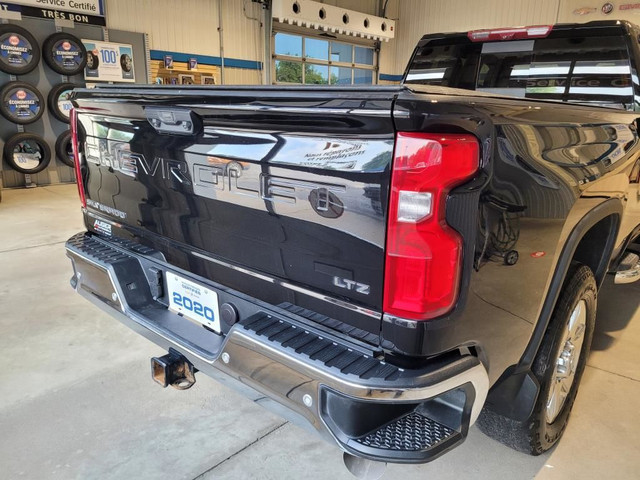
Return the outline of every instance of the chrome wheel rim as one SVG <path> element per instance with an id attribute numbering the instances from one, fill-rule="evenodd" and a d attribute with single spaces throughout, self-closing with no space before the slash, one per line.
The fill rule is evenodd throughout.
<path id="1" fill-rule="evenodd" d="M 547 401 L 546 414 L 546 421 L 550 424 L 554 422 L 564 405 L 574 382 L 576 370 L 577 370 L 585 335 L 587 312 L 586 300 L 580 300 L 571 314 L 568 324 L 565 327 L 564 335 L 557 353 L 554 365 L 555 370 L 551 380 L 552 382 Z"/>

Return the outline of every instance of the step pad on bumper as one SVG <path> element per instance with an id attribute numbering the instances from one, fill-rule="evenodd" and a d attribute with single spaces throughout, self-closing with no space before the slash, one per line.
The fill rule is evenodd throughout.
<path id="1" fill-rule="evenodd" d="M 417 412 L 412 412 L 355 441 L 365 446 L 380 449 L 402 451 L 419 451 L 428 449 L 448 440 L 458 432 L 446 426 Z"/>
<path id="2" fill-rule="evenodd" d="M 383 381 L 389 381 L 399 379 L 404 369 L 383 362 L 376 358 L 333 341 L 325 336 L 289 322 L 266 314 L 258 314 L 240 323 L 243 328 L 278 345 L 284 349 L 306 357 L 343 374 L 352 374 L 363 380 L 376 379 Z"/>

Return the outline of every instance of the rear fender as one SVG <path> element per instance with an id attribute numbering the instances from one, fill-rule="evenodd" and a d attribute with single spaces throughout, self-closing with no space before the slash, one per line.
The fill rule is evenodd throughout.
<path id="1" fill-rule="evenodd" d="M 539 392 L 539 383 L 530 371 L 537 354 L 559 296 L 571 263 L 574 259 L 578 247 L 581 241 L 594 226 L 608 217 L 612 217 L 612 227 L 607 237 L 603 251 L 594 272 L 598 284 L 600 286 L 608 270 L 614 248 L 623 211 L 621 201 L 615 197 L 604 201 L 589 211 L 578 222 L 569 234 L 558 260 L 538 321 L 534 329 L 528 345 L 519 363 L 506 371 L 490 391 L 487 400 L 487 407 L 497 413 L 521 422 L 530 416 Z"/>

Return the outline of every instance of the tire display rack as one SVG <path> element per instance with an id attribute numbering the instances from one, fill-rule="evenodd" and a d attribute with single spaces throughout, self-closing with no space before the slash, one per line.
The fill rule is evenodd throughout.
<path id="1" fill-rule="evenodd" d="M 68 42 L 69 38 L 128 43 L 133 45 L 136 65 L 136 82 L 147 83 L 147 76 L 145 59 L 148 55 L 144 34 L 106 29 L 99 26 L 85 24 L 59 25 L 53 20 L 25 17 L 20 20 L 8 20 L 0 18 L 0 40 L 4 31 L 18 27 L 27 31 L 26 43 L 22 37 L 9 39 L 10 44 L 17 46 L 13 53 L 29 61 L 29 55 L 26 51 L 33 52 L 33 69 L 24 66 L 29 62 L 17 57 L 11 59 L 15 69 L 7 68 L 7 62 L 3 66 L 6 71 L 0 71 L 0 98 L 4 90 L 12 99 L 13 112 L 0 111 L 0 184 L 5 188 L 58 184 L 75 182 L 75 173 L 70 153 L 68 116 L 71 104 L 64 101 L 66 95 L 73 87 L 85 86 L 84 69 L 88 55 L 82 43 Z M 8 161 L 8 146 L 14 149 L 16 162 Z M 35 107 L 29 102 L 35 98 L 39 107 Z M 12 117 L 13 113 L 20 118 Z"/>

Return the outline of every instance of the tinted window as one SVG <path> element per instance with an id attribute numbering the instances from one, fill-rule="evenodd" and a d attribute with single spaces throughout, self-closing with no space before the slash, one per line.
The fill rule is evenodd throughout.
<path id="1" fill-rule="evenodd" d="M 305 57 L 319 59 L 324 60 L 328 60 L 328 51 L 329 46 L 328 41 L 309 38 L 305 38 Z"/>
<path id="2" fill-rule="evenodd" d="M 425 46 L 419 49 L 412 63 L 406 78 L 405 83 L 416 83 L 430 85 L 438 85 L 459 88 L 475 89 L 475 84 L 479 57 L 482 44 L 471 44 L 464 38 L 465 44 L 453 44 L 446 40 L 435 40 L 430 42 Z"/>
<path id="3" fill-rule="evenodd" d="M 358 69 L 354 69 L 354 84 L 373 84 L 373 70 Z"/>
<path id="4" fill-rule="evenodd" d="M 634 100 L 628 51 L 622 37 L 583 37 L 579 38 L 544 39 L 536 41 L 533 61 L 527 80 L 527 89 L 526 96 L 530 98 L 548 98 L 558 100 L 580 102 L 595 102 L 615 104 L 631 104 Z"/>
<path id="5" fill-rule="evenodd" d="M 354 46 L 355 53 L 355 57 L 354 62 L 360 64 L 373 65 L 373 58 L 374 54 L 373 49 L 362 47 Z"/>
<path id="6" fill-rule="evenodd" d="M 621 31 L 621 36 L 598 37 L 594 36 L 553 38 L 480 43 L 473 43 L 459 37 L 432 41 L 419 49 L 406 78 L 406 83 L 415 83 L 473 89 L 493 93 L 529 98 L 558 100 L 567 102 L 596 103 L 612 106 L 627 106 L 633 104 L 633 91 L 628 51 Z"/>
<path id="7" fill-rule="evenodd" d="M 275 62 L 276 76 L 276 81 L 284 83 L 302 83 L 302 63 L 296 62 L 282 61 L 278 60 Z"/>
<path id="8" fill-rule="evenodd" d="M 352 83 L 352 68 L 337 67 L 333 66 L 331 68 L 331 84 L 348 85 Z"/>
<path id="9" fill-rule="evenodd" d="M 302 37 L 280 33 L 275 34 L 275 53 L 278 55 L 283 55 L 301 57 L 302 55 Z"/>
<path id="10" fill-rule="evenodd" d="M 305 66 L 305 84 L 328 84 L 328 66 L 307 64 Z"/>
<path id="11" fill-rule="evenodd" d="M 331 45 L 331 51 L 330 60 L 336 62 L 343 62 L 352 63 L 352 45 L 347 44 L 332 42 Z"/>

